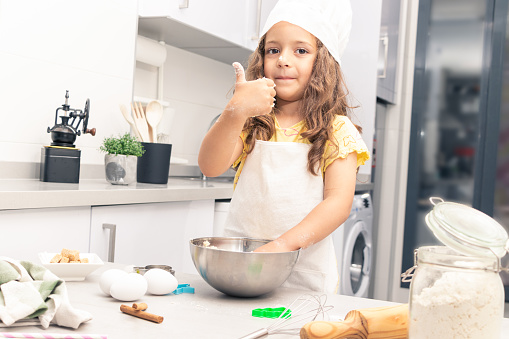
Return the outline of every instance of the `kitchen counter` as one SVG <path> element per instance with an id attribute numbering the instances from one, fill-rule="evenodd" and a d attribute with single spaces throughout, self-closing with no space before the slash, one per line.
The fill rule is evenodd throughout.
<path id="1" fill-rule="evenodd" d="M 88 276 L 86 280 L 81 282 L 66 282 L 72 307 L 92 312 L 93 320 L 83 324 L 76 330 L 51 325 L 46 331 L 36 326 L 17 328 L 8 328 L 8 332 L 32 332 L 98 334 L 107 334 L 109 339 L 170 338 L 204 338 L 213 339 L 238 338 L 273 324 L 276 320 L 251 317 L 251 311 L 256 308 L 288 306 L 297 298 L 307 292 L 295 289 L 281 288 L 264 296 L 253 298 L 236 298 L 227 296 L 210 287 L 199 275 L 176 273 L 179 283 L 188 283 L 195 288 L 195 294 L 166 295 L 160 296 L 147 295 L 135 302 L 145 302 L 148 306 L 147 312 L 162 316 L 165 320 L 159 324 L 144 320 L 122 313 L 119 309 L 121 304 L 131 306 L 133 302 L 121 302 L 103 294 L 98 283 L 101 273 L 108 268 L 122 268 L 122 265 L 107 263 L 104 267 Z M 394 305 L 395 303 L 370 299 L 336 295 L 327 295 L 327 304 L 335 307 L 328 312 L 330 320 L 342 320 L 350 310 L 355 309 Z M 502 333 L 509 333 L 509 318 L 504 318 Z M 269 338 L 298 338 L 298 336 L 275 334 Z"/>
<path id="2" fill-rule="evenodd" d="M 0 210 L 9 209 L 43 208 L 62 207 L 90 206 L 161 202 L 184 201 L 208 199 L 226 199 L 231 198 L 233 191 L 233 186 L 232 182 L 216 180 L 205 180 L 190 178 L 169 178 L 168 185 L 137 183 L 125 186 L 109 184 L 105 179 L 81 179 L 79 184 L 41 182 L 37 179 L 0 179 Z"/>
<path id="3" fill-rule="evenodd" d="M 211 199 L 231 199 L 233 192 L 233 184 L 231 180 L 220 178 L 209 178 L 205 181 L 198 178 L 170 177 L 167 185 L 136 183 L 129 185 L 112 185 L 104 179 L 81 179 L 79 184 L 43 182 L 37 179 L 0 179 L 0 210 L 6 210 L 36 208 L 91 206 L 165 202 Z M 372 183 L 357 183 L 356 192 L 363 192 L 372 190 Z"/>

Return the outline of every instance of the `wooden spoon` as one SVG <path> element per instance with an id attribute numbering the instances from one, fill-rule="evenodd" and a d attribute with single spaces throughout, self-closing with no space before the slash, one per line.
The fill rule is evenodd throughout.
<path id="1" fill-rule="evenodd" d="M 349 312 L 346 316 L 344 321 L 313 321 L 308 323 L 301 328 L 300 335 L 300 339 L 322 339 L 331 338 L 338 339 L 343 338 L 376 339 L 374 338 L 399 339 L 408 338 L 408 304 L 403 304 L 394 306 L 355 310 Z"/>
<path id="2" fill-rule="evenodd" d="M 149 134 L 152 142 L 157 142 L 157 126 L 161 120 L 163 115 L 163 108 L 161 104 L 157 101 L 151 101 L 146 107 L 145 113 L 147 122 L 149 126 Z"/>
<path id="3" fill-rule="evenodd" d="M 140 134 L 136 126 L 132 117 L 128 112 L 126 106 L 121 104 L 122 105 L 119 105 L 121 111 L 124 117 L 131 127 L 134 132 L 136 137 L 139 140 L 137 141 L 142 141 Z"/>

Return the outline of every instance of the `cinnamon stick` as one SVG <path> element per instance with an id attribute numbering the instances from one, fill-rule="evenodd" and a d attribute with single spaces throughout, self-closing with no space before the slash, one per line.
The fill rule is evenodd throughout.
<path id="1" fill-rule="evenodd" d="M 120 306 L 120 310 L 125 313 L 133 316 L 147 320 L 158 323 L 162 322 L 164 318 L 161 316 L 156 315 L 146 312 L 135 309 L 132 307 L 123 304 Z"/>
<path id="2" fill-rule="evenodd" d="M 136 310 L 143 311 L 145 311 L 148 307 L 149 306 L 145 303 L 133 303 L 132 308 Z"/>

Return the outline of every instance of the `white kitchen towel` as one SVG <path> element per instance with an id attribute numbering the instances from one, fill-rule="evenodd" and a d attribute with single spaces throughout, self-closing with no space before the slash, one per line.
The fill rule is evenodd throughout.
<path id="1" fill-rule="evenodd" d="M 40 325 L 44 328 L 48 328 L 50 324 L 74 328 L 78 328 L 81 323 L 91 320 L 93 316 L 88 312 L 75 309 L 70 304 L 65 283 L 50 271 L 43 267 L 28 261 L 18 261 L 4 257 L 0 257 L 0 277 L 5 277 L 0 280 L 0 327 L 31 325 Z M 7 276 L 14 279 L 5 282 Z"/>

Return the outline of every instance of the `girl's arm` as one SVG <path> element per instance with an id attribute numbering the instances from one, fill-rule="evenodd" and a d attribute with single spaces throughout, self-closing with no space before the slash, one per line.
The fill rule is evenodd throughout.
<path id="1" fill-rule="evenodd" d="M 357 152 L 352 152 L 345 159 L 339 158 L 332 162 L 326 169 L 324 183 L 324 200 L 317 205 L 301 222 L 283 234 L 277 239 L 257 249 L 256 252 L 282 252 L 295 250 L 308 247 L 320 241 L 329 235 L 339 226 L 345 222 L 350 213 L 355 190 L 357 162 Z"/>
<path id="2" fill-rule="evenodd" d="M 198 163 L 202 173 L 206 176 L 215 177 L 225 172 L 241 154 L 243 146 L 242 140 L 240 137 L 243 127 L 248 117 L 270 113 L 274 102 L 275 90 L 273 81 L 265 78 L 252 81 L 246 81 L 243 66 L 238 63 L 234 63 L 236 74 L 236 81 L 234 94 L 219 118 L 206 134 L 202 142 L 198 157 Z"/>

